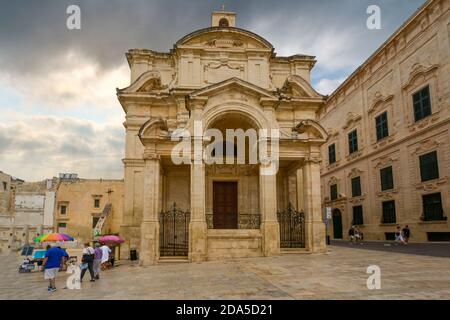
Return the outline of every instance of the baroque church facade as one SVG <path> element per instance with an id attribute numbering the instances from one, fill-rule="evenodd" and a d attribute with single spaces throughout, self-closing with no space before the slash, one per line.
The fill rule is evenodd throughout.
<path id="1" fill-rule="evenodd" d="M 150 265 L 169 257 L 182 257 L 192 262 L 229 258 L 269 256 L 276 256 L 285 250 L 318 253 L 326 251 L 325 225 L 322 214 L 320 182 L 321 147 L 327 140 L 328 134 L 316 120 L 327 99 L 311 87 L 310 73 L 316 61 L 313 56 L 299 55 L 284 57 L 277 56 L 271 43 L 252 32 L 236 27 L 236 16 L 233 12 L 213 12 L 211 27 L 192 32 L 178 41 L 169 53 L 134 49 L 126 54 L 131 71 L 131 84 L 126 88 L 117 90 L 117 96 L 126 114 L 126 138 L 124 204 L 123 221 L 120 233 L 127 241 L 122 245 L 121 258 L 127 258 L 131 249 L 137 251 L 141 265 Z M 225 133 L 228 129 L 256 130 L 258 142 L 265 141 L 269 161 L 248 162 L 228 164 L 206 163 L 202 158 L 210 140 L 206 132 L 209 128 Z M 188 135 L 187 148 L 193 161 L 180 163 L 174 161 L 173 152 Z M 236 160 L 234 140 L 225 142 L 226 154 Z M 265 137 L 261 132 L 277 132 L 276 136 Z M 251 147 L 247 141 L 245 155 L 249 155 Z M 277 161 L 276 170 L 266 170 L 273 165 Z M 201 131 L 194 128 L 201 123 Z"/>

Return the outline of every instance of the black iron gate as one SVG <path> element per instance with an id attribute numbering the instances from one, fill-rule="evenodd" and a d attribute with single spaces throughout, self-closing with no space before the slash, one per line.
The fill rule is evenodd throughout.
<path id="1" fill-rule="evenodd" d="M 282 211 L 278 211 L 277 215 L 280 228 L 280 248 L 305 248 L 305 216 L 303 212 L 299 212 L 294 209 L 289 202 L 288 208 Z"/>
<path id="2" fill-rule="evenodd" d="M 183 211 L 177 208 L 175 202 L 169 211 L 160 213 L 160 256 L 188 256 L 188 232 L 190 217 L 190 211 Z"/>

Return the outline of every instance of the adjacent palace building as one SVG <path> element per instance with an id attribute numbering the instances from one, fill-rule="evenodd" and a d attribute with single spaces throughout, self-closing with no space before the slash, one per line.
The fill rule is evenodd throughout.
<path id="1" fill-rule="evenodd" d="M 397 225 L 410 225 L 413 241 L 449 240 L 450 230 L 446 213 L 450 212 L 449 190 L 450 150 L 449 120 L 450 116 L 450 31 L 449 0 L 429 0 L 415 14 L 329 97 L 317 93 L 311 86 L 310 73 L 316 62 L 314 57 L 300 54 L 287 57 L 277 56 L 272 45 L 260 36 L 235 26 L 236 14 L 224 11 L 213 13 L 211 27 L 192 32 L 176 42 L 171 52 L 157 52 L 146 49 L 132 49 L 126 55 L 131 71 L 131 85 L 116 92 L 125 114 L 126 142 L 123 219 L 120 233 L 127 241 L 121 245 L 121 258 L 127 258 L 137 252 L 141 265 L 149 265 L 170 257 L 183 257 L 191 262 L 240 257 L 275 256 L 285 251 L 326 252 L 326 209 L 331 208 L 329 231 L 333 239 L 347 239 L 348 229 L 357 224 L 367 240 L 391 239 Z M 258 141 L 267 143 L 268 156 L 257 163 L 211 164 L 199 160 L 211 141 L 207 129 L 214 129 L 225 136 L 226 129 L 256 129 Z M 174 160 L 173 153 L 183 142 L 193 160 L 181 164 Z M 243 155 L 236 149 L 236 139 L 225 141 L 225 154 L 235 160 Z M 279 170 L 274 174 L 267 174 L 273 158 L 279 158 Z M 270 139 L 261 134 L 264 130 L 280 132 L 278 137 Z M 244 156 L 249 156 L 252 145 L 247 141 Z"/>
<path id="2" fill-rule="evenodd" d="M 397 225 L 408 225 L 411 230 L 411 241 L 450 241 L 450 223 L 448 216 L 450 209 L 450 17 L 449 9 L 450 1 L 436 0 L 427 2 L 359 68 L 329 97 L 325 107 L 321 111 L 318 120 L 328 133 L 328 142 L 322 146 L 322 160 L 321 167 L 323 208 L 331 208 L 330 234 L 333 239 L 348 239 L 348 229 L 353 225 L 359 226 L 366 240 L 392 240 Z"/>

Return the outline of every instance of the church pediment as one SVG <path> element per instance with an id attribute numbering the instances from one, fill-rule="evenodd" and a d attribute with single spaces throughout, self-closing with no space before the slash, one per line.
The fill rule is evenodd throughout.
<path id="1" fill-rule="evenodd" d="M 278 100 L 278 98 L 269 91 L 266 90 L 253 84 L 238 78 L 232 78 L 221 82 L 211 85 L 193 92 L 189 95 L 190 99 L 193 99 L 201 97 L 208 97 L 213 96 L 221 92 L 227 91 L 233 91 L 237 92 L 250 94 L 257 97 Z"/>
<path id="2" fill-rule="evenodd" d="M 287 79 L 283 87 L 280 91 L 281 94 L 288 98 L 323 98 L 323 96 L 316 91 L 306 80 L 301 77 L 297 75 L 290 75 Z"/>
<path id="3" fill-rule="evenodd" d="M 266 49 L 272 51 L 273 47 L 269 42 L 260 36 L 249 31 L 233 27 L 222 28 L 218 27 L 212 27 L 210 28 L 202 29 L 189 34 L 178 41 L 175 46 L 176 48 L 185 47 L 199 47 L 207 49 L 215 48 L 220 49 L 230 48 L 239 49 Z"/>

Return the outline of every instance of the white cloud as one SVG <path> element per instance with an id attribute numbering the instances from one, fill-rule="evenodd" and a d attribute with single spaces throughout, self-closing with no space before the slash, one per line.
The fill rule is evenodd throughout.
<path id="1" fill-rule="evenodd" d="M 124 113 L 116 97 L 115 88 L 129 85 L 129 68 L 125 63 L 113 69 L 103 69 L 97 64 L 86 59 L 84 55 L 71 52 L 47 65 L 46 72 L 26 74 L 0 74 L 0 85 L 3 91 L 18 97 L 16 105 L 7 100 L 1 105 L 0 130 L 0 170 L 27 180 L 39 180 L 57 175 L 60 172 L 77 172 L 81 177 L 92 178 L 123 178 L 122 161 L 125 137 L 122 124 Z"/>
<path id="2" fill-rule="evenodd" d="M 344 82 L 346 78 L 330 79 L 323 78 L 318 82 L 316 86 L 316 90 L 320 93 L 325 95 L 329 95 L 334 92 L 334 90 L 338 88 L 340 84 Z"/>
<path id="3" fill-rule="evenodd" d="M 61 172 L 74 172 L 85 178 L 123 178 L 123 172 L 121 160 L 123 156 L 125 135 L 124 130 L 120 123 L 99 124 L 92 121 L 73 118 L 49 116 L 25 116 L 18 113 L 16 118 L 11 118 L 8 124 L 0 124 L 0 156 L 1 170 L 15 176 L 29 180 L 39 180 L 54 176 Z"/>
<path id="4" fill-rule="evenodd" d="M 109 108 L 115 105 L 120 107 L 115 95 L 115 87 L 126 87 L 129 83 L 129 69 L 126 62 L 113 69 L 102 69 L 99 64 L 89 60 L 88 61 L 82 53 L 71 51 L 53 60 L 58 62 L 50 61 L 45 71 L 37 73 L 7 75 L 9 74 L 0 74 L 0 78 L 1 84 L 7 88 L 13 89 L 23 95 L 25 104 L 35 105 L 38 104 L 50 107 L 64 108 L 68 109 L 72 108 L 76 108 L 82 105 L 91 105 L 97 108 Z"/>

